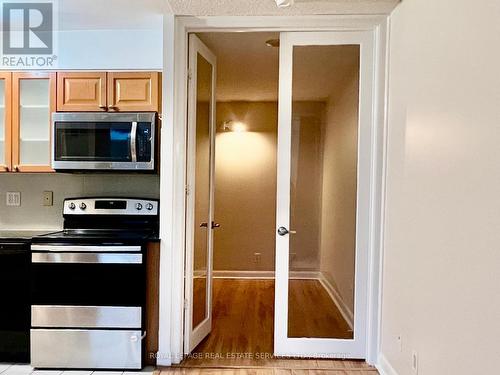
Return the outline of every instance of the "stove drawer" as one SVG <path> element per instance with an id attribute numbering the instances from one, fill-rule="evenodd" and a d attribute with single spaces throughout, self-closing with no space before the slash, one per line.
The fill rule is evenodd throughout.
<path id="1" fill-rule="evenodd" d="M 141 330 L 72 330 L 50 329 L 31 329 L 31 366 L 38 368 L 57 368 L 102 369 L 141 369 Z"/>
<path id="2" fill-rule="evenodd" d="M 118 328 L 141 329 L 141 307 L 109 306 L 47 306 L 35 305 L 31 307 L 31 323 L 32 327 L 77 328 Z"/>

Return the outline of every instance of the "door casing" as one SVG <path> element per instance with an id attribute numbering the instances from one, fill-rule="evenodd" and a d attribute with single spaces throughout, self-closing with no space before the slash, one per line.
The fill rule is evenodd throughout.
<path id="1" fill-rule="evenodd" d="M 187 96 L 187 69 L 188 33 L 194 32 L 323 31 L 371 31 L 374 38 L 374 66 L 373 109 L 371 145 L 370 200 L 368 254 L 368 284 L 366 332 L 367 338 L 366 361 L 372 365 L 378 361 L 381 306 L 381 277 L 382 273 L 386 159 L 387 100 L 387 71 L 388 17 L 384 15 L 346 15 L 324 16 L 230 16 L 190 17 L 165 14 L 164 19 L 164 65 L 163 96 L 162 135 L 160 189 L 161 205 L 160 224 L 161 250 L 160 273 L 160 308 L 158 365 L 166 366 L 180 362 L 183 358 L 185 235 L 186 146 Z"/>

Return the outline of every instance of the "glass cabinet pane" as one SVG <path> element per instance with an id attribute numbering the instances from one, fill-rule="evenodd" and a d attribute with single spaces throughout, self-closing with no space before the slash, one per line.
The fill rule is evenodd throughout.
<path id="1" fill-rule="evenodd" d="M 49 79 L 21 79 L 19 83 L 19 94 L 20 106 L 19 110 L 20 144 L 20 165 L 50 165 L 50 129 L 49 125 L 50 117 L 50 83 Z"/>
<path id="2" fill-rule="evenodd" d="M 5 153 L 6 141 L 5 137 L 6 133 L 5 114 L 5 87 L 6 87 L 4 79 L 0 79 L 0 165 L 5 165 Z"/>

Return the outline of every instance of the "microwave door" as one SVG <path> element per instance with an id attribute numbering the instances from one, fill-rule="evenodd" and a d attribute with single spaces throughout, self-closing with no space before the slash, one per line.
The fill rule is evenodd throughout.
<path id="1" fill-rule="evenodd" d="M 89 122 L 56 123 L 55 124 L 54 160 L 57 168 L 57 163 L 61 163 L 63 167 L 69 167 L 69 169 L 98 169 L 103 166 L 110 165 L 113 163 L 129 163 L 134 162 L 135 148 L 133 144 L 135 141 L 135 131 L 133 123 Z"/>

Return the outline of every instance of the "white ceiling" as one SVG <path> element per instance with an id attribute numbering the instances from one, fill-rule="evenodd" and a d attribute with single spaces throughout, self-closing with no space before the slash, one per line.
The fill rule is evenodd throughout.
<path id="1" fill-rule="evenodd" d="M 201 16 L 224 15 L 309 15 L 332 14 L 387 14 L 391 12 L 400 0 L 295 0 L 295 4 L 288 8 L 278 8 L 274 0 L 171 0 L 167 0 L 173 13 L 179 15 L 194 15 Z"/>
<path id="2" fill-rule="evenodd" d="M 200 38 L 214 53 L 217 58 L 217 101 L 276 101 L 278 94 L 279 62 L 279 48 L 268 47 L 265 43 L 266 39 L 279 38 L 279 34 L 266 32 L 258 33 L 196 33 Z M 308 47 L 295 49 L 293 100 L 306 100 L 323 101 L 343 88 L 346 78 L 351 76 L 358 66 L 359 57 L 357 46 L 330 46 L 325 49 L 324 47 Z"/>

